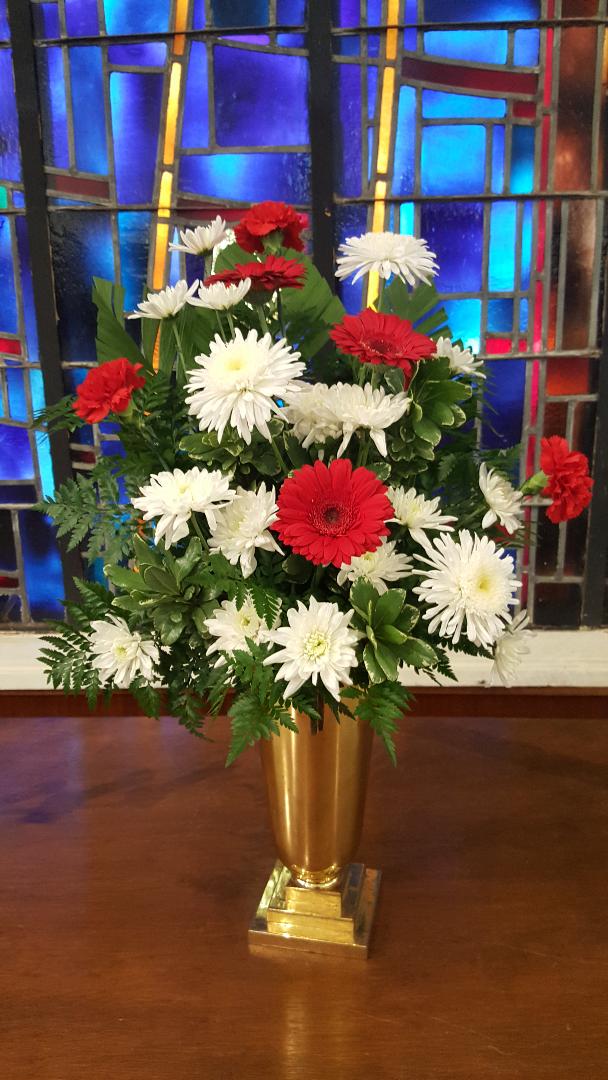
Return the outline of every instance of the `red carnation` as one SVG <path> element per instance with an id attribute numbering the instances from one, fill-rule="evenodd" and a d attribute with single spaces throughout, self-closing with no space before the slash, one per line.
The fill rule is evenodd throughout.
<path id="1" fill-rule="evenodd" d="M 225 284 L 237 284 L 247 277 L 251 279 L 251 293 L 262 292 L 272 292 L 278 289 L 287 287 L 296 288 L 302 288 L 304 283 L 305 267 L 296 260 L 290 260 L 281 256 L 269 255 L 264 261 L 238 264 L 232 269 L 211 276 L 205 280 L 204 284 L 209 285 L 219 281 Z"/>
<path id="2" fill-rule="evenodd" d="M 547 509 L 547 517 L 556 524 L 576 517 L 590 504 L 593 480 L 589 475 L 589 462 L 585 455 L 570 449 L 566 439 L 557 436 L 541 439 L 541 468 L 548 478 L 548 483 L 542 492 L 543 496 L 552 498 L 552 503 Z"/>
<path id="3" fill-rule="evenodd" d="M 330 331 L 330 335 L 341 351 L 359 358 L 363 363 L 380 364 L 399 367 L 404 371 L 406 387 L 414 374 L 414 365 L 419 361 L 433 355 L 436 350 L 435 341 L 415 331 L 410 322 L 395 315 L 386 315 L 369 308 L 354 316 L 345 316 L 343 322 Z"/>
<path id="4" fill-rule="evenodd" d="M 386 495 L 387 489 L 370 470 L 360 466 L 354 470 L 349 459 L 336 459 L 328 466 L 317 459 L 313 466 L 305 465 L 284 481 L 278 495 L 278 516 L 273 528 L 277 530 L 281 541 L 317 565 L 327 565 L 331 563 L 337 567 L 349 563 L 353 557 L 377 549 L 389 531 L 385 524 L 395 513 Z"/>
<path id="5" fill-rule="evenodd" d="M 282 233 L 279 242 L 286 247 L 301 251 L 304 247 L 300 232 L 308 226 L 308 217 L 295 211 L 292 207 L 282 202 L 266 201 L 255 205 L 248 210 L 235 230 L 236 239 L 241 248 L 252 253 L 264 252 L 265 245 L 264 241 L 274 233 Z"/>
<path id="6" fill-rule="evenodd" d="M 136 373 L 144 366 L 140 363 L 133 365 L 124 357 L 107 362 L 89 371 L 77 391 L 77 397 L 72 406 L 77 415 L 87 422 L 93 423 L 101 421 L 110 413 L 122 413 L 128 408 L 133 391 L 144 386 L 146 380 Z"/>

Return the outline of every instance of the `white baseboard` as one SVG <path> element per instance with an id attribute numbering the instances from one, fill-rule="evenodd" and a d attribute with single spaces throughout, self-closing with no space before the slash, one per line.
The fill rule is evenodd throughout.
<path id="1" fill-rule="evenodd" d="M 524 657 L 513 685 L 521 687 L 591 687 L 608 688 L 608 629 L 592 630 L 537 631 L 530 643 L 530 653 Z M 25 632 L 0 632 L 0 690 L 35 690 L 47 688 L 44 671 L 37 657 L 42 643 L 39 634 Z M 455 655 L 452 664 L 460 684 L 466 686 L 486 686 L 488 682 L 491 665 L 489 661 L 464 655 Z M 426 676 L 417 676 L 412 679 L 412 686 L 432 686 L 432 681 Z M 445 685 L 456 685 L 444 680 Z"/>

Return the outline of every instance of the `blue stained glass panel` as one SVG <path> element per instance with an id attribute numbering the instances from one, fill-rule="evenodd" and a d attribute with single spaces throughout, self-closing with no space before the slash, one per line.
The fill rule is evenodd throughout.
<path id="1" fill-rule="evenodd" d="M 528 328 L 529 306 L 528 300 L 524 298 L 520 300 L 519 325 L 520 332 L 525 332 Z"/>
<path id="2" fill-rule="evenodd" d="M 486 132 L 482 125 L 438 125 L 422 128 L 421 181 L 423 193 L 431 195 L 480 193 L 484 192 Z"/>
<path id="3" fill-rule="evenodd" d="M 335 209 L 336 235 L 336 251 L 339 244 L 349 237 L 359 235 L 367 231 L 367 207 L 360 205 L 342 206 L 338 205 Z M 363 278 L 353 284 L 352 279 L 344 279 L 339 283 L 338 290 L 341 298 L 347 311 L 352 314 L 360 311 L 364 305 L 364 286 L 367 279 Z"/>
<path id="4" fill-rule="evenodd" d="M 6 0 L 0 0 L 0 40 L 8 40 L 10 37 L 10 33 L 8 23 Z"/>
<path id="5" fill-rule="evenodd" d="M 17 216 L 15 222 L 19 262 L 21 277 L 21 290 L 27 349 L 27 354 L 30 361 L 37 362 L 39 358 L 38 353 L 38 335 L 37 322 L 34 303 L 33 287 L 30 260 L 29 240 L 26 219 Z"/>
<path id="6" fill-rule="evenodd" d="M 406 0 L 404 16 L 406 24 L 410 24 L 404 32 L 404 50 L 413 52 L 417 50 L 417 34 L 416 25 L 418 21 L 417 4 L 417 0 Z"/>
<path id="7" fill-rule="evenodd" d="M 28 432 L 25 428 L 13 427 L 0 423 L 0 480 L 26 480 L 34 478 L 34 469 Z"/>
<path id="8" fill-rule="evenodd" d="M 283 33 L 285 34 L 277 34 L 277 42 L 279 46 L 295 48 L 305 48 L 306 42 L 305 35 L 293 33 L 294 34 Z"/>
<path id="9" fill-rule="evenodd" d="M 393 195 L 407 195 L 413 192 L 415 177 L 416 121 L 416 91 L 413 87 L 401 86 L 399 93 L 398 116 L 395 138 L 393 175 Z"/>
<path id="10" fill-rule="evenodd" d="M 0 331 L 17 334 L 18 326 L 16 296 L 12 252 L 10 217 L 0 216 L 0 280 L 2 284 L 2 302 L 0 306 Z"/>
<path id="11" fill-rule="evenodd" d="M 479 352 L 480 338 L 481 301 L 474 299 L 459 299 L 457 300 L 445 300 L 442 305 L 446 309 L 447 319 L 453 341 L 462 340 L 464 348 L 470 348 L 475 352 Z"/>
<path id="12" fill-rule="evenodd" d="M 535 29 L 523 29 L 515 31 L 514 42 L 514 64 L 521 66 L 535 66 L 538 64 L 539 54 L 540 32 Z"/>
<path id="13" fill-rule="evenodd" d="M 513 289 L 515 272 L 516 220 L 517 207 L 515 202 L 507 201 L 494 203 L 491 208 L 490 217 L 490 232 L 488 286 L 491 291 L 508 291 Z"/>
<path id="14" fill-rule="evenodd" d="M 14 88 L 11 51 L 3 48 L 0 52 L 0 85 L 2 89 L 0 93 L 0 179 L 18 181 L 21 177 L 17 114 Z"/>
<path id="15" fill-rule="evenodd" d="M 95 343 L 96 311 L 91 299 L 92 277 L 96 276 L 112 280 L 117 276 L 115 272 L 110 213 L 74 212 L 67 214 L 54 214 L 50 216 L 51 238 L 59 332 L 63 359 L 70 362 L 87 362 L 95 360 Z"/>
<path id="16" fill-rule="evenodd" d="M 267 145 L 299 145 L 308 143 L 307 100 L 308 67 L 306 58 L 302 57 L 258 52 L 243 52 L 224 47 L 215 47 L 214 52 L 215 76 L 215 107 L 217 142 L 224 146 Z"/>
<path id="17" fill-rule="evenodd" d="M 533 190 L 534 182 L 534 161 L 535 127 L 514 124 L 512 134 L 511 172 L 510 188 L 513 193 L 526 193 Z"/>
<path id="18" fill-rule="evenodd" d="M 206 25 L 206 0 L 193 0 L 192 28 L 197 29 L 204 28 Z"/>
<path id="19" fill-rule="evenodd" d="M 383 12 L 383 4 L 382 0 L 368 0 L 367 7 L 367 24 L 370 26 L 375 26 L 382 25 L 383 20 L 382 16 Z"/>
<path id="20" fill-rule="evenodd" d="M 435 118 L 468 117 L 505 117 L 506 107 L 505 99 L 484 97 L 430 90 L 422 90 L 422 111 L 423 117 Z"/>
<path id="21" fill-rule="evenodd" d="M 537 18 L 539 14 L 539 0 L 503 0 L 499 3 L 494 0 L 462 0 L 456 5 L 448 0 L 425 0 L 424 9 L 424 16 L 427 21 L 444 22 L 454 21 L 459 22 L 524 20 Z"/>
<path id="22" fill-rule="evenodd" d="M 369 34 L 367 38 L 367 46 L 368 56 L 373 57 L 379 56 L 380 48 L 380 36 L 376 34 Z"/>
<path id="23" fill-rule="evenodd" d="M 444 57 L 497 64 L 506 63 L 507 53 L 508 35 L 506 30 L 486 30 L 471 30 L 429 31 L 424 33 L 424 47 L 427 54 Z"/>
<path id="24" fill-rule="evenodd" d="M 35 32 L 39 37 L 56 38 L 60 36 L 60 29 L 58 5 L 55 1 L 55 3 L 44 3 L 32 7 Z"/>
<path id="25" fill-rule="evenodd" d="M 99 30 L 97 0 L 65 0 L 65 9 L 66 27 L 68 35 L 79 36 L 91 35 L 97 37 Z"/>
<path id="26" fill-rule="evenodd" d="M 486 399 L 489 406 L 488 416 L 491 417 L 491 425 L 482 425 L 482 444 L 484 448 L 508 447 L 519 442 L 521 438 L 525 381 L 525 360 L 507 359 L 508 360 L 486 361 L 485 368 L 488 376 L 485 389 Z"/>
<path id="27" fill-rule="evenodd" d="M 13 204 L 15 208 L 24 208 L 25 204 L 24 193 L 18 190 L 13 190 Z"/>
<path id="28" fill-rule="evenodd" d="M 62 52 L 61 48 L 53 46 L 40 50 L 38 60 L 41 71 L 41 107 L 44 136 L 43 140 L 45 159 L 48 164 L 61 168 L 68 168 L 70 163 L 67 124 L 67 107 L 66 103 Z"/>
<path id="29" fill-rule="evenodd" d="M 212 23 L 219 27 L 239 27 L 268 25 L 269 5 L 268 0 L 228 0 L 211 0 Z"/>
<path id="30" fill-rule="evenodd" d="M 55 540 L 55 532 L 50 519 L 32 510 L 19 511 L 19 523 L 23 547 L 24 567 L 24 575 L 32 616 L 35 621 L 63 617 L 63 607 L 60 600 L 64 592 L 64 586 L 60 560 Z"/>
<path id="31" fill-rule="evenodd" d="M 140 0 L 104 0 L 107 34 L 142 34 L 148 32 L 164 32 L 169 31 L 171 0 L 154 0 L 144 3 Z"/>
<path id="32" fill-rule="evenodd" d="M 428 242 L 430 249 L 435 252 L 440 269 L 436 282 L 439 293 L 460 292 L 478 292 L 482 286 L 483 207 L 476 203 L 435 202 L 421 205 L 421 234 Z"/>
<path id="33" fill-rule="evenodd" d="M 121 274 L 121 283 L 125 290 L 125 307 L 127 311 L 133 311 L 142 299 L 146 282 L 151 222 L 151 214 L 143 211 L 125 211 L 117 213 Z"/>
<path id="34" fill-rule="evenodd" d="M 190 155 L 181 158 L 179 177 L 181 190 L 187 193 L 204 195 L 215 198 L 232 199 L 247 202 L 280 199 L 302 204 L 308 202 L 310 197 L 310 158 L 308 154 L 273 153 L 255 154 L 244 153 L 240 154 Z"/>
<path id="35" fill-rule="evenodd" d="M 511 299 L 501 298 L 488 301 L 488 306 L 487 323 L 488 329 L 491 333 L 511 336 L 513 327 L 514 301 Z"/>
<path id="36" fill-rule="evenodd" d="M 190 48 L 190 54 L 184 99 L 182 130 L 182 145 L 187 148 L 203 148 L 207 146 L 209 138 L 208 125 L 208 113 L 207 102 L 208 98 L 207 75 L 207 49 L 203 42 L 192 41 Z"/>
<path id="37" fill-rule="evenodd" d="M 334 85 L 337 89 L 338 109 L 338 122 L 334 130 L 334 153 L 337 194 L 355 196 L 361 194 L 362 137 L 361 128 L 361 77 L 359 65 L 336 64 L 334 68 Z"/>
<path id="38" fill-rule="evenodd" d="M 378 79 L 378 69 L 374 66 L 370 66 L 368 69 L 368 102 L 367 111 L 368 119 L 373 119 L 375 114 Z"/>
<path id="39" fill-rule="evenodd" d="M 76 166 L 83 171 L 100 174 L 106 174 L 108 169 L 106 142 L 102 63 L 101 49 L 94 47 L 73 47 L 70 51 L 71 85 L 72 97 Z"/>
<path id="40" fill-rule="evenodd" d="M 533 214 L 532 203 L 526 202 L 523 209 L 522 232 L 521 255 L 521 287 L 524 291 L 529 288 L 530 280 L 530 274 L 532 255 L 532 236 Z"/>
<path id="41" fill-rule="evenodd" d="M 347 35 L 334 38 L 334 52 L 339 55 L 346 56 L 358 56 L 360 53 L 360 39 L 359 35 Z"/>
<path id="42" fill-rule="evenodd" d="M 359 0 L 333 0 L 332 7 L 332 21 L 334 26 L 343 28 L 360 25 L 360 5 Z"/>
<path id="43" fill-rule="evenodd" d="M 163 76 L 159 74 L 114 72 L 110 76 L 110 95 L 115 157 L 116 189 L 119 202 L 147 203 L 152 199 L 163 87 Z"/>
<path id="44" fill-rule="evenodd" d="M 110 63 L 115 65 L 160 67 L 165 65 L 167 47 L 163 42 L 150 41 L 133 43 L 126 45 L 113 45 L 108 48 L 108 58 Z"/>
<path id="45" fill-rule="evenodd" d="M 305 25 L 306 13 L 306 0 L 278 0 L 277 7 L 277 20 L 278 24 L 301 25 Z"/>
<path id="46" fill-rule="evenodd" d="M 492 177 L 491 182 L 492 192 L 497 193 L 502 193 L 504 186 L 504 158 L 505 136 L 505 129 L 503 125 L 494 125 L 492 131 Z"/>

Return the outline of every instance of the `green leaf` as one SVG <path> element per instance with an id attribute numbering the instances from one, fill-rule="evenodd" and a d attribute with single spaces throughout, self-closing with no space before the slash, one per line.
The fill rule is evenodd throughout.
<path id="1" fill-rule="evenodd" d="M 398 662 L 396 657 L 389 646 L 381 642 L 377 642 L 375 649 L 375 657 L 379 665 L 386 676 L 390 681 L 395 681 L 397 677 Z"/>
<path id="2" fill-rule="evenodd" d="M 418 420 L 413 420 L 412 425 L 414 431 L 418 437 L 435 446 L 441 441 L 441 430 L 429 419 L 424 417 Z"/>
<path id="3" fill-rule="evenodd" d="M 374 604 L 378 598 L 378 592 L 365 578 L 358 578 L 350 592 L 350 598 L 353 608 L 362 616 L 364 620 L 371 622 L 371 614 Z"/>
<path id="4" fill-rule="evenodd" d="M 363 661 L 371 683 L 373 684 L 383 682 L 386 677 L 383 669 L 376 658 L 373 646 L 369 644 L 365 646 L 363 653 Z"/>
<path id="5" fill-rule="evenodd" d="M 125 356 L 131 363 L 142 363 L 151 370 L 152 365 L 140 351 L 135 342 L 124 326 L 124 288 L 107 280 L 93 277 L 92 299 L 97 309 L 97 328 L 96 345 L 98 362 L 102 363 Z"/>
<path id="6" fill-rule="evenodd" d="M 406 595 L 405 590 L 394 588 L 388 590 L 380 596 L 375 605 L 374 616 L 374 624 L 376 627 L 386 623 L 394 623 L 398 617 L 405 603 Z"/>
<path id="7" fill-rule="evenodd" d="M 184 555 L 175 560 L 176 581 L 179 583 L 183 582 L 200 563 L 203 557 L 201 541 L 197 536 L 190 539 L 188 546 Z"/>
<path id="8" fill-rule="evenodd" d="M 410 639 L 398 648 L 398 652 L 402 661 L 411 666 L 416 668 L 429 667 L 434 667 L 437 662 L 437 656 L 432 646 L 418 639 L 412 638 L 408 638 Z"/>
<path id="9" fill-rule="evenodd" d="M 144 585 L 142 578 L 142 574 L 119 566 L 105 565 L 104 572 L 109 580 L 119 588 L 124 589 L 130 592 L 134 590 L 141 591 Z"/>

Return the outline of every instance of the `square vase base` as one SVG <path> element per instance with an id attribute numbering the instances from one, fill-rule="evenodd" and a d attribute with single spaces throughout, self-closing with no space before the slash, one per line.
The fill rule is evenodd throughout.
<path id="1" fill-rule="evenodd" d="M 366 868 L 362 863 L 350 863 L 335 888 L 306 888 L 294 882 L 288 869 L 278 860 L 265 887 L 258 909 L 249 928 L 249 945 L 289 949 L 298 949 L 310 952 L 367 958 L 381 875 L 380 871 Z"/>

